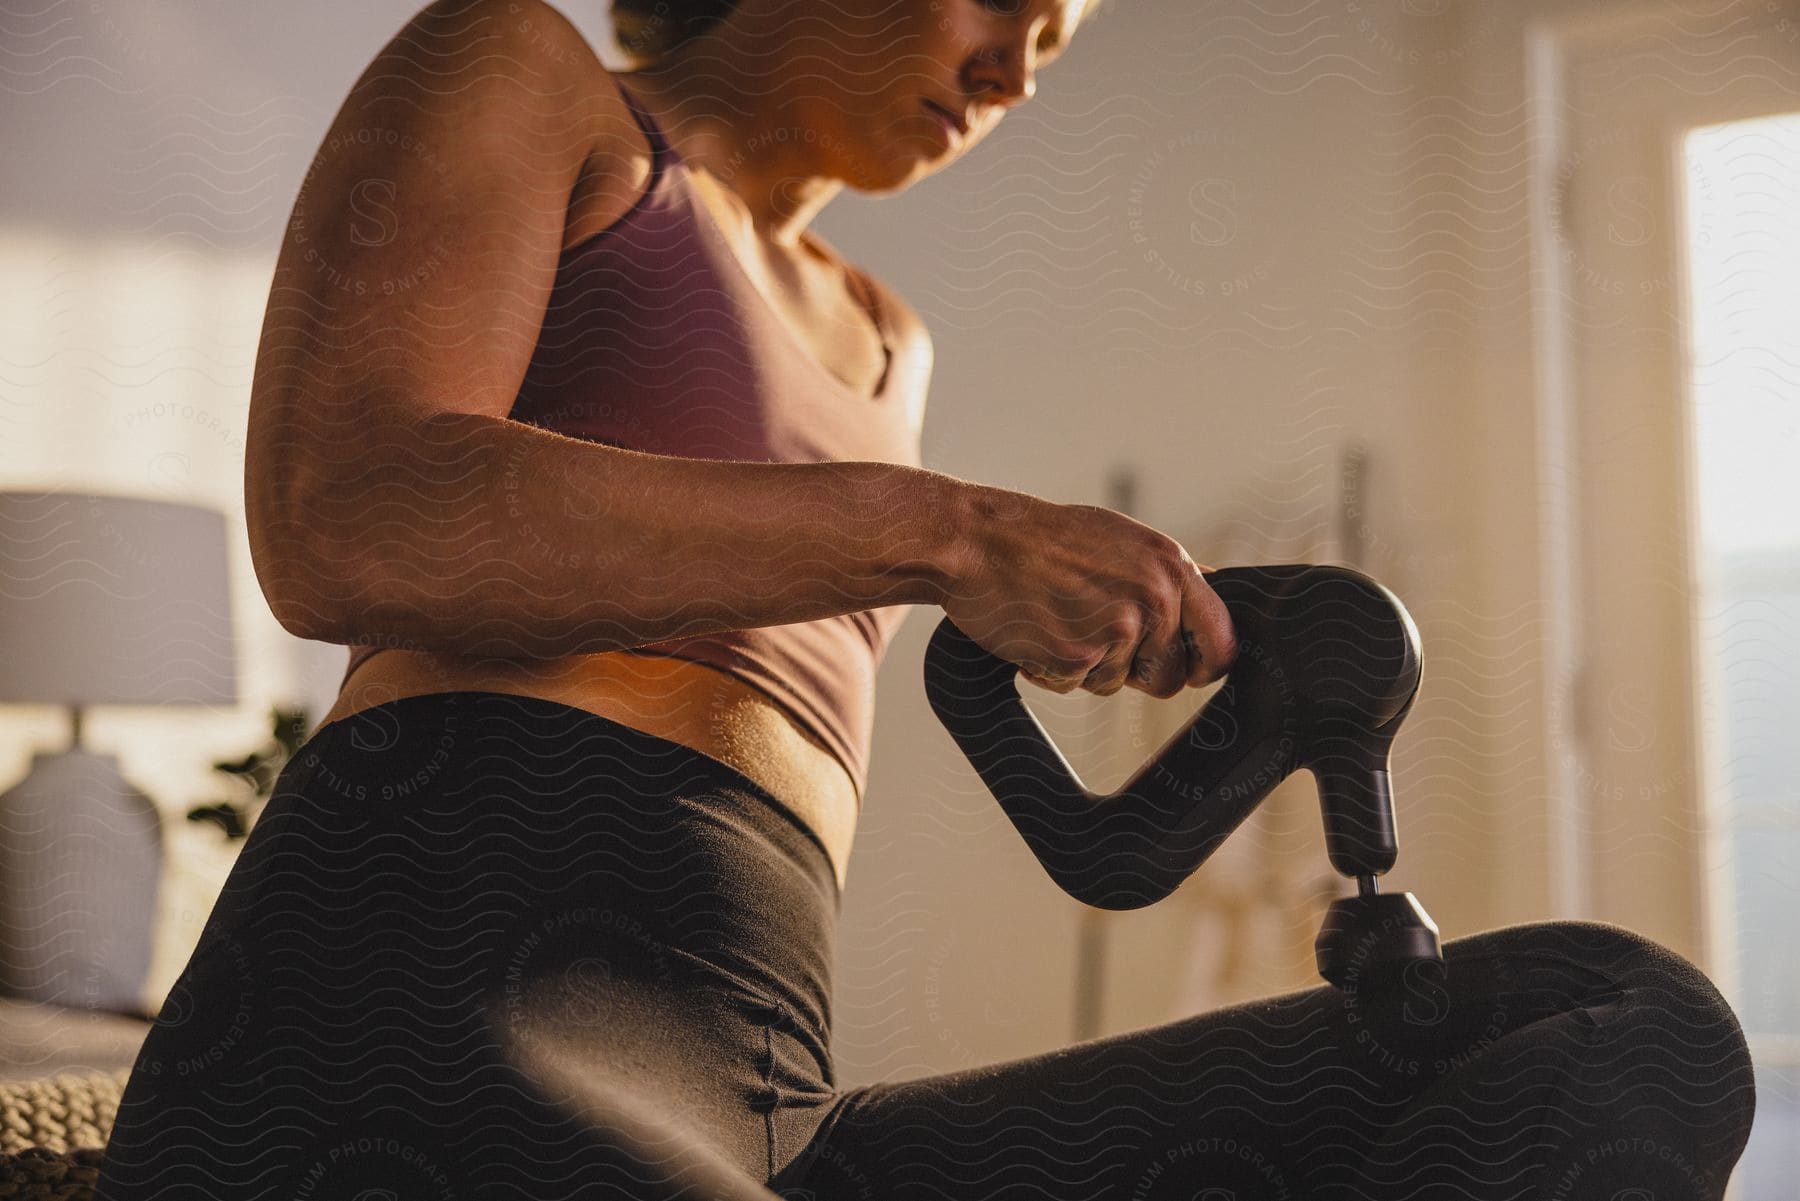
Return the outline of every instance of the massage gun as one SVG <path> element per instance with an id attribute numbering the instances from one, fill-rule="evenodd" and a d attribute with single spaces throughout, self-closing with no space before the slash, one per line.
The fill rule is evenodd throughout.
<path id="1" fill-rule="evenodd" d="M 1319 790 L 1328 856 L 1335 871 L 1357 880 L 1358 894 L 1333 901 L 1314 946 L 1320 975 L 1340 989 L 1355 979 L 1390 979 L 1411 964 L 1442 964 L 1437 927 L 1410 893 L 1378 893 L 1375 878 L 1392 868 L 1397 848 L 1389 778 L 1389 749 L 1421 685 L 1419 632 L 1399 599 L 1368 576 L 1345 567 L 1293 564 L 1226 568 L 1202 574 L 1231 614 L 1239 655 L 1215 694 L 1114 794 L 1088 791 L 1016 690 L 1017 665 L 985 651 L 945 617 L 934 633 L 925 655 L 925 688 L 933 709 L 1049 875 L 1067 894 L 1091 906 L 1119 910 L 1145 907 L 1166 897 L 1200 866 L 1278 784 L 1299 767 L 1309 769 Z"/>

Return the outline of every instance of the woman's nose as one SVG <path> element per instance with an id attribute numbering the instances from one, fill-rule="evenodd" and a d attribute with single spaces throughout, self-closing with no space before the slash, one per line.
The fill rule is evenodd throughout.
<path id="1" fill-rule="evenodd" d="M 1027 102 L 1035 95 L 1035 66 L 1031 50 L 1021 47 L 992 47 L 977 53 L 971 66 L 971 75 L 989 101 L 1011 107 Z"/>

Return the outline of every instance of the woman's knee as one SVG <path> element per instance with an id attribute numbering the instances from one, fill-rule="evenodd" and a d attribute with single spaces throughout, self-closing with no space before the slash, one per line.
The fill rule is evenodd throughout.
<path id="1" fill-rule="evenodd" d="M 1736 1020 L 1716 986 L 1695 964 L 1671 949 L 1638 932 L 1612 923 L 1584 920 L 1556 920 L 1506 926 L 1445 944 L 1446 964 L 1451 966 L 1460 958 L 1506 959 L 1532 962 L 1552 969 L 1560 967 L 1571 982 L 1579 982 L 1602 995 L 1611 992 L 1630 993 L 1641 1004 L 1661 1004 L 1673 1012 L 1712 1013 L 1734 1025 Z"/>
<path id="2" fill-rule="evenodd" d="M 1444 944 L 1445 966 L 1453 985 L 1459 975 L 1477 991 L 1518 994 L 1545 1012 L 1572 1011 L 1592 1027 L 1631 1027 L 1675 1049 L 1696 1066 L 1709 1063 L 1713 1076 L 1748 1083 L 1751 1078 L 1749 1051 L 1740 1022 L 1714 983 L 1691 961 L 1649 937 L 1614 923 L 1580 920 L 1558 920 L 1503 927 Z"/>
<path id="3" fill-rule="evenodd" d="M 1628 928 L 1605 922 L 1565 920 L 1506 927 L 1463 942 L 1469 945 L 1445 944 L 1446 965 L 1453 974 L 1459 953 L 1507 964 L 1515 982 L 1567 981 L 1573 1011 L 1608 1050 L 1606 1058 L 1611 1070 L 1622 1071 L 1627 1062 L 1655 1060 L 1655 1072 L 1664 1085 L 1677 1088 L 1684 1101 L 1704 1097 L 1715 1116 L 1737 1113 L 1746 1132 L 1754 1109 L 1754 1073 L 1746 1039 L 1738 1018 L 1714 983 L 1692 962 L 1661 943 Z"/>

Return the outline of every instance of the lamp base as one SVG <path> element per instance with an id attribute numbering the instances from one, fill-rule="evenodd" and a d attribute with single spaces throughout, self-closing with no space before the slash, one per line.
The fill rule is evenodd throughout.
<path id="1" fill-rule="evenodd" d="M 154 949 L 156 902 L 164 856 L 160 817 L 152 801 L 122 776 L 115 756 L 75 749 L 34 755 L 28 775 L 0 799 L 0 991 L 25 999 L 114 1013 L 144 1014 L 143 993 Z"/>

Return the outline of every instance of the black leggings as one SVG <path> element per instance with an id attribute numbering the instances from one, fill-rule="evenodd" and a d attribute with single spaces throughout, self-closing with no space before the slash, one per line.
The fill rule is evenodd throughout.
<path id="1" fill-rule="evenodd" d="M 1684 959 L 1617 926 L 1564 922 L 1511 927 L 1445 943 L 1448 979 L 1382 997 L 1320 986 L 1009 1062 L 928 1078 L 839 1089 L 830 1054 L 831 959 L 840 901 L 824 848 L 770 795 L 737 771 L 691 749 L 565 705 L 495 692 L 455 692 L 391 701 L 325 727 L 287 765 L 137 1060 L 108 1147 L 97 1198 L 512 1199 L 993 1201 L 1024 1197 L 1102 1201 L 1401 1198 L 1716 1200 L 1748 1137 L 1755 1092 L 1744 1037 L 1718 991 Z"/>

